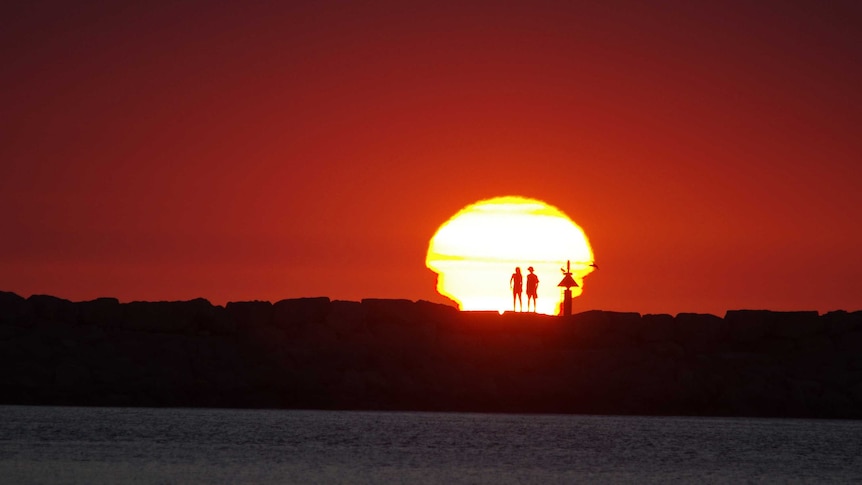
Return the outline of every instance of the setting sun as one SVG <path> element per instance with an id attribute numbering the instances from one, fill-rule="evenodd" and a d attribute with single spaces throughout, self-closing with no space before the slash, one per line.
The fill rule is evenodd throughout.
<path id="1" fill-rule="evenodd" d="M 533 267 L 539 279 L 536 307 L 539 313 L 558 314 L 563 292 L 557 285 L 562 278 L 561 268 L 571 259 L 573 276 L 579 287 L 573 288 L 573 296 L 581 295 L 583 285 L 583 278 L 593 270 L 593 254 L 584 231 L 559 209 L 539 200 L 513 196 L 507 196 L 480 201 L 462 209 L 440 227 L 430 241 L 425 265 L 438 274 L 438 292 L 458 302 L 461 310 L 485 310 L 508 311 L 513 309 L 512 293 L 509 287 L 509 278 L 518 266 L 526 277 L 527 267 Z M 527 308 L 526 294 L 523 309 Z"/>

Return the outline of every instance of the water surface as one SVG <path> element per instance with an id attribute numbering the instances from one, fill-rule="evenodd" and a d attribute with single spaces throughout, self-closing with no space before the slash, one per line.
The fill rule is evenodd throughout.
<path id="1" fill-rule="evenodd" d="M 0 406 L 0 481 L 7 483 L 458 483 L 662 483 L 670 481 L 725 483 L 748 481 L 813 483 L 861 481 L 862 473 L 862 422 L 819 420 L 551 415 L 320 411 L 48 407 Z"/>

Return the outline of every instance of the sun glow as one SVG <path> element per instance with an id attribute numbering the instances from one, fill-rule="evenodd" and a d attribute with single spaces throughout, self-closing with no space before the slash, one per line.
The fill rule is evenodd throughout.
<path id="1" fill-rule="evenodd" d="M 573 277 L 580 287 L 572 288 L 574 296 L 581 295 L 584 277 L 592 271 L 593 254 L 583 230 L 560 210 L 539 200 L 513 196 L 507 196 L 480 201 L 462 209 L 440 227 L 430 241 L 426 261 L 426 266 L 438 274 L 438 292 L 458 302 L 461 310 L 484 310 L 511 311 L 513 307 L 509 279 L 516 267 L 520 267 L 526 279 L 527 268 L 532 266 L 540 280 L 537 293 L 537 312 L 547 314 L 558 314 L 562 298 L 562 289 L 557 286 L 562 278 L 560 268 L 565 266 L 567 260 L 571 260 Z M 523 309 L 527 308 L 527 295 L 523 294 Z"/>

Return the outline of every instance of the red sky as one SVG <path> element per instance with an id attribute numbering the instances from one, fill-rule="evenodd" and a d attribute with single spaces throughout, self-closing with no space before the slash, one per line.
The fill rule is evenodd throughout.
<path id="1" fill-rule="evenodd" d="M 562 209 L 587 231 L 601 270 L 591 275 L 574 308 L 676 313 L 687 311 L 717 313 L 739 308 L 834 310 L 862 309 L 862 4 L 854 0 L 827 2 L 428 2 L 338 2 L 142 2 L 34 2 L 2 5 L 0 100 L 0 289 L 21 294 L 46 293 L 77 300 L 113 295 L 124 301 L 205 297 L 214 302 L 318 296 L 354 300 L 371 297 L 441 300 L 424 262 L 428 241 L 439 225 L 465 205 L 489 197 L 512 194 L 539 198 Z"/>

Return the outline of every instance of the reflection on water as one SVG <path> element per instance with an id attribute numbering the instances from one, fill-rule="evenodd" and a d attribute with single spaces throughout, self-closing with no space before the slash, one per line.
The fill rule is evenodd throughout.
<path id="1" fill-rule="evenodd" d="M 848 482 L 862 479 L 862 423 L 853 421 L 539 415 L 248 410 L 19 407 L 0 407 L 0 475 L 5 483 L 540 483 L 602 482 L 625 483 L 696 481 L 723 483 L 746 481 Z"/>

